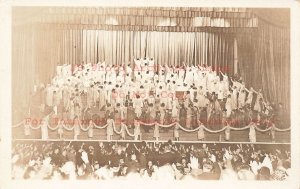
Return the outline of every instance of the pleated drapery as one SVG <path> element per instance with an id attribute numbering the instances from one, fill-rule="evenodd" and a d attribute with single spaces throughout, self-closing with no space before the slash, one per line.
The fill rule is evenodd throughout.
<path id="1" fill-rule="evenodd" d="M 153 57 L 157 63 L 171 65 L 182 65 L 183 62 L 188 65 L 203 64 L 211 65 L 215 67 L 220 64 L 229 65 L 233 60 L 233 38 L 231 34 L 223 35 L 211 33 L 199 32 L 165 32 L 123 31 L 83 30 L 81 36 L 80 32 L 74 32 L 80 34 L 66 49 L 66 51 L 72 51 L 74 47 L 81 46 L 82 51 L 78 54 L 67 54 L 61 62 L 76 64 L 82 61 L 85 63 L 95 63 L 105 61 L 109 64 L 119 65 L 125 63 L 132 62 L 134 58 Z M 64 41 L 68 41 L 70 31 L 63 31 L 65 37 Z M 79 61 L 73 56 L 79 56 Z"/>
<path id="2" fill-rule="evenodd" d="M 241 34 L 237 35 L 238 47 L 239 72 L 240 72 L 244 79 L 246 84 L 255 88 L 256 89 L 262 89 L 266 99 L 272 102 L 279 103 L 279 102 L 283 103 L 285 109 L 288 113 L 290 109 L 290 36 L 290 32 L 289 28 L 282 28 L 270 25 L 260 21 L 260 29 L 256 32 L 247 35 Z"/>

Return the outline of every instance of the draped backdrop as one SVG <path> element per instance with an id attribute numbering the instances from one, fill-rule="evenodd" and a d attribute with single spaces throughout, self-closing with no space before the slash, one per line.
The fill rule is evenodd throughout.
<path id="1" fill-rule="evenodd" d="M 289 109 L 289 26 L 275 24 L 274 16 L 266 16 L 268 11 L 259 11 L 255 9 L 223 8 L 163 8 L 142 8 L 138 11 L 134 8 L 115 8 L 94 10 L 89 12 L 87 7 L 82 9 L 88 12 L 79 16 L 76 12 L 81 8 L 71 11 L 61 8 L 41 9 L 35 8 L 36 11 L 27 11 L 33 14 L 28 16 L 25 10 L 19 15 L 13 11 L 12 64 L 13 107 L 24 108 L 29 106 L 31 92 L 35 84 L 48 83 L 55 74 L 56 66 L 64 64 L 95 63 L 104 61 L 108 64 L 118 65 L 132 63 L 134 58 L 153 57 L 157 63 L 171 65 L 185 65 L 205 64 L 233 75 L 235 68 L 244 79 L 247 87 L 252 86 L 256 89 L 261 88 L 268 99 L 277 102 L 283 102 Z"/>
<path id="2" fill-rule="evenodd" d="M 279 103 L 280 101 L 283 105 L 285 110 L 289 113 L 290 107 L 290 44 L 289 11 L 288 9 L 277 9 L 273 10 L 263 9 L 257 9 L 253 11 L 261 18 L 259 24 L 259 29 L 257 32 L 245 34 L 241 33 L 237 34 L 239 72 L 243 77 L 247 86 L 256 89 L 262 89 L 265 97 L 267 99 L 271 102 Z M 266 14 L 269 10 L 271 14 Z"/>

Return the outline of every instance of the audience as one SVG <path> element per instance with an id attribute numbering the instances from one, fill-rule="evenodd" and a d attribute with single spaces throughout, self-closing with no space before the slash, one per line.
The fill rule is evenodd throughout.
<path id="1" fill-rule="evenodd" d="M 170 180 L 187 180 L 191 179 L 196 180 L 285 180 L 289 178 L 291 163 L 290 151 L 288 145 L 264 145 L 242 144 L 186 144 L 174 143 L 170 140 L 167 142 L 141 142 L 137 143 L 115 142 L 98 143 L 96 142 L 40 142 L 28 143 L 20 141 L 13 142 L 12 149 L 12 174 L 13 179 L 64 179 L 97 179 L 101 180 L 118 179 L 133 179 Z"/>

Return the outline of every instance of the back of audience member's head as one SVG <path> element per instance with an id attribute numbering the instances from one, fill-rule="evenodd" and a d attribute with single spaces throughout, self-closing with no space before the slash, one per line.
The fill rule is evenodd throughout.
<path id="1" fill-rule="evenodd" d="M 237 172 L 238 178 L 240 180 L 255 180 L 255 174 L 251 171 L 247 169 L 242 169 Z"/>
<path id="2" fill-rule="evenodd" d="M 271 177 L 270 170 L 268 167 L 262 167 L 258 170 L 257 179 L 258 180 L 270 180 L 270 175 Z"/>

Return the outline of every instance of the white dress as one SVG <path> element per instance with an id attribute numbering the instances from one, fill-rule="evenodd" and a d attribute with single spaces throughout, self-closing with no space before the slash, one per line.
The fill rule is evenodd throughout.
<path id="1" fill-rule="evenodd" d="M 141 99 L 136 99 L 134 100 L 134 104 L 135 114 L 138 116 L 136 117 L 140 117 L 142 113 L 142 110 L 143 104 Z"/>
<path id="2" fill-rule="evenodd" d="M 141 134 L 140 128 L 140 124 L 137 122 L 135 123 L 134 134 L 134 140 L 138 140 L 138 136 L 142 135 Z"/>
<path id="3" fill-rule="evenodd" d="M 88 138 L 93 138 L 93 128 L 94 126 L 90 124 L 89 126 L 88 133 Z"/>
<path id="4" fill-rule="evenodd" d="M 205 93 L 203 89 L 201 90 L 202 89 L 198 89 L 197 94 L 198 106 L 201 107 L 201 108 L 206 106 L 206 98 L 204 93 Z"/>
<path id="5" fill-rule="evenodd" d="M 46 121 L 44 119 L 43 122 L 41 125 L 41 136 L 42 140 L 47 140 L 49 138 L 48 135 L 48 125 Z"/>
<path id="6" fill-rule="evenodd" d="M 243 108 L 245 106 L 246 94 L 245 92 L 240 92 L 238 98 L 238 106 L 239 108 Z"/>
<path id="7" fill-rule="evenodd" d="M 253 96 L 253 91 L 249 91 L 247 98 L 246 103 L 247 104 L 251 105 L 252 104 Z"/>
<path id="8" fill-rule="evenodd" d="M 107 122 L 107 134 L 108 136 L 112 136 L 113 134 L 113 120 L 112 119 L 108 119 Z"/>
<path id="9" fill-rule="evenodd" d="M 156 124 L 155 123 L 154 129 L 154 133 L 153 137 L 155 138 L 159 138 L 160 136 L 159 130 L 159 126 Z"/>
<path id="10" fill-rule="evenodd" d="M 124 124 L 121 124 L 121 128 L 120 133 L 122 139 L 125 139 L 126 135 L 126 129 Z"/>
<path id="11" fill-rule="evenodd" d="M 203 127 L 200 127 L 197 133 L 198 137 L 198 140 L 203 140 L 205 137 L 204 131 Z"/>
<path id="12" fill-rule="evenodd" d="M 232 98 L 231 97 L 227 97 L 226 104 L 225 103 L 226 112 L 226 116 L 227 118 L 230 117 L 232 110 Z"/>
<path id="13" fill-rule="evenodd" d="M 74 127 L 74 139 L 77 140 L 80 133 L 80 127 L 79 122 L 77 121 L 76 121 L 75 120 Z M 77 124 L 76 122 L 78 122 Z"/>
<path id="14" fill-rule="evenodd" d="M 255 124 L 253 123 L 250 124 L 249 133 L 249 138 L 250 142 L 254 142 L 252 143 L 256 142 L 256 135 Z"/>
<path id="15" fill-rule="evenodd" d="M 177 125 L 175 125 L 174 130 L 174 138 L 179 138 L 179 126 Z"/>
<path id="16" fill-rule="evenodd" d="M 230 140 L 230 128 L 229 127 L 225 129 L 225 139 L 226 141 Z"/>
<path id="17" fill-rule="evenodd" d="M 217 96 L 218 94 L 218 99 L 221 100 L 224 98 L 224 92 L 223 88 L 224 90 L 223 85 L 224 84 L 220 83 L 218 85 L 218 89 Z"/>
<path id="18" fill-rule="evenodd" d="M 178 119 L 178 114 L 179 114 L 178 108 L 176 107 L 176 105 L 173 105 L 173 108 L 172 108 L 172 118 L 173 120 L 177 120 Z M 175 106 L 175 107 L 174 107 Z"/>
<path id="19" fill-rule="evenodd" d="M 263 99 L 263 97 L 261 93 L 259 93 L 258 92 L 257 97 L 254 107 L 254 110 L 258 112 L 259 112 L 263 111 L 261 110 L 260 99 Z"/>
<path id="20" fill-rule="evenodd" d="M 232 93 L 232 109 L 237 109 L 237 92 L 238 94 L 237 89 L 234 89 Z"/>

